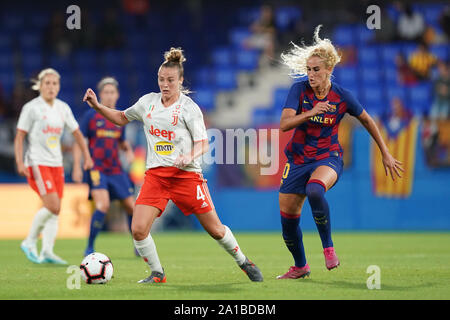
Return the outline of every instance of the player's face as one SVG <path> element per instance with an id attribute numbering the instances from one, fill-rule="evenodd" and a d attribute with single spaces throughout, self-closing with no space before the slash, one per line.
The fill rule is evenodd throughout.
<path id="1" fill-rule="evenodd" d="M 110 108 L 115 108 L 116 106 L 117 101 L 119 98 L 119 93 L 117 87 L 112 84 L 105 84 L 99 94 L 100 98 L 100 103 Z"/>
<path id="2" fill-rule="evenodd" d="M 158 73 L 158 83 L 163 99 L 169 99 L 179 94 L 183 79 L 179 74 L 179 69 L 175 67 L 161 67 Z"/>
<path id="3" fill-rule="evenodd" d="M 322 59 L 318 57 L 314 56 L 307 60 L 307 74 L 309 83 L 311 87 L 324 87 L 326 84 L 331 74 L 331 70 L 327 69 Z"/>
<path id="4" fill-rule="evenodd" d="M 48 74 L 41 80 L 40 91 L 40 95 L 47 101 L 53 101 L 57 96 L 59 92 L 60 88 L 60 82 L 59 77 L 54 74 Z"/>

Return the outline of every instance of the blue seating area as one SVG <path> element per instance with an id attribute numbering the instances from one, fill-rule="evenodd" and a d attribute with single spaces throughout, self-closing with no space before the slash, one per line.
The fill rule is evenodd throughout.
<path id="1" fill-rule="evenodd" d="M 67 101 L 71 106 L 75 115 L 79 117 L 87 108 L 80 100 L 86 88 L 95 86 L 101 77 L 108 75 L 115 76 L 120 83 L 121 95 L 119 102 L 128 107 L 146 92 L 159 91 L 157 84 L 156 73 L 163 60 L 163 53 L 172 46 L 184 48 L 187 60 L 185 67 L 185 85 L 192 91 L 200 106 L 206 111 L 215 108 L 215 96 L 219 90 L 234 90 L 237 86 L 237 76 L 239 71 L 252 71 L 258 67 L 260 51 L 243 49 L 241 41 L 249 35 L 248 24 L 259 15 L 259 7 L 253 7 L 256 14 L 249 22 L 249 16 L 236 17 L 233 13 L 240 9 L 239 4 L 217 4 L 203 8 L 201 30 L 208 30 L 202 33 L 193 29 L 192 18 L 183 6 L 169 10 L 164 6 L 152 5 L 144 27 L 138 25 L 134 17 L 118 9 L 118 18 L 125 34 L 125 44 L 117 49 L 100 50 L 94 47 L 86 48 L 75 46 L 68 56 L 59 56 L 43 45 L 45 29 L 55 8 L 48 8 L 44 5 L 38 8 L 2 3 L 0 7 L 1 16 L 0 23 L 0 84 L 7 98 L 11 97 L 15 85 L 37 75 L 40 70 L 46 67 L 54 67 L 62 76 L 60 98 Z M 89 3 L 89 8 L 93 24 L 97 26 L 102 19 L 105 5 L 111 5 L 106 0 Z M 289 23 L 295 14 L 283 12 L 279 18 L 281 24 Z M 234 27 L 241 29 L 240 40 L 236 38 Z M 163 16 L 170 17 L 169 21 L 164 21 Z M 30 87 L 30 83 L 26 81 L 25 86 Z M 66 11 L 61 6 L 61 13 Z"/>
<path id="2" fill-rule="evenodd" d="M 61 98 L 67 99 L 77 117 L 87 108 L 80 100 L 87 86 L 93 88 L 102 76 L 110 75 L 118 78 L 122 92 L 120 102 L 124 106 L 130 105 L 146 92 L 158 91 L 156 72 L 163 59 L 163 52 L 174 46 L 184 48 L 187 59 L 185 70 L 185 83 L 201 107 L 206 111 L 215 109 L 216 93 L 237 89 L 237 79 L 239 72 L 257 70 L 261 54 L 259 50 L 246 49 L 243 43 L 250 35 L 249 26 L 260 15 L 260 6 L 250 2 L 205 6 L 202 13 L 203 18 L 199 30 L 195 29 L 192 18 L 182 6 L 171 10 L 169 15 L 165 15 L 167 8 L 157 5 L 149 12 L 144 26 L 139 25 L 135 18 L 119 8 L 117 14 L 125 35 L 123 48 L 103 50 L 93 48 L 75 47 L 68 56 L 59 56 L 43 46 L 43 35 L 53 11 L 49 4 L 36 8 L 26 5 L 27 0 L 20 5 L 1 3 L 0 18 L 0 84 L 7 97 L 11 96 L 15 85 L 37 74 L 42 68 L 51 66 L 62 74 Z M 428 111 L 432 97 L 431 83 L 421 83 L 411 88 L 402 86 L 398 81 L 395 60 L 396 55 L 400 53 L 407 57 L 417 48 L 415 44 L 399 42 L 380 44 L 374 42 L 375 32 L 362 24 L 338 24 L 332 32 L 332 42 L 340 48 L 355 48 L 357 62 L 335 67 L 333 80 L 350 90 L 368 110 L 374 113 L 386 112 L 393 97 L 399 96 L 406 106 L 415 112 L 424 113 Z M 291 29 L 294 23 L 304 16 L 300 6 L 281 5 L 274 8 L 274 19 L 277 29 L 280 33 Z M 271 108 L 264 108 L 264 117 L 257 116 L 256 109 L 254 122 L 271 121 L 267 115 L 278 113 L 286 98 L 288 88 L 275 88 Z M 441 32 L 437 21 L 443 5 L 420 3 L 413 7 L 422 12 L 427 22 Z M 109 3 L 105 0 L 89 3 L 92 22 L 98 26 L 103 17 L 104 6 Z M 430 46 L 430 51 L 440 59 L 449 61 L 450 53 L 447 43 Z M 389 14 L 395 18 L 396 11 L 388 7 Z M 208 31 L 199 33 L 200 29 Z M 170 21 L 163 19 L 168 16 Z"/>
<path id="3" fill-rule="evenodd" d="M 391 102 L 394 97 L 400 98 L 406 108 L 419 115 L 428 114 L 433 100 L 433 89 L 431 81 L 422 81 L 412 86 L 404 86 L 399 82 L 396 63 L 396 55 L 401 54 L 407 58 L 416 50 L 418 44 L 407 42 L 378 43 L 374 41 L 375 34 L 374 30 L 370 30 L 363 24 L 341 24 L 334 27 L 332 39 L 333 43 L 339 48 L 354 48 L 357 58 L 355 62 L 344 65 L 337 65 L 334 71 L 332 80 L 351 91 L 367 110 L 372 114 L 378 115 L 389 110 Z M 288 88 L 274 88 L 272 104 L 268 107 L 256 107 L 254 113 L 254 124 L 278 122 L 280 110 L 287 96 Z M 433 27 L 439 33 L 443 33 L 437 21 L 444 7 L 444 4 L 430 4 L 422 3 L 413 6 L 424 15 L 425 22 Z M 430 50 L 439 60 L 448 62 L 450 55 L 448 44 L 435 44 L 430 46 Z M 394 8 L 389 7 L 389 13 L 393 19 L 397 19 Z M 432 71 L 432 76 L 437 73 L 435 67 Z"/>

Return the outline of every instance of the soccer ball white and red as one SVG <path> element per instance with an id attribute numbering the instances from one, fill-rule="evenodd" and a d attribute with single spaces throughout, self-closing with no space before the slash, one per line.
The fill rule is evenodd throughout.
<path id="1" fill-rule="evenodd" d="M 91 284 L 102 284 L 106 283 L 112 279 L 113 273 L 113 265 L 109 257 L 104 254 L 98 252 L 94 252 L 86 256 L 83 260 L 80 265 L 80 271 L 82 279 L 84 279 L 86 283 Z"/>

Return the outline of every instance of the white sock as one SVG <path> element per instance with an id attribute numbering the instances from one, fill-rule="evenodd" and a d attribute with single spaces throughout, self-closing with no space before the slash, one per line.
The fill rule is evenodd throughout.
<path id="1" fill-rule="evenodd" d="M 224 248 L 234 259 L 238 265 L 239 265 L 243 264 L 246 258 L 244 254 L 242 252 L 237 242 L 237 241 L 231 231 L 227 226 L 223 226 L 225 227 L 225 234 L 223 238 L 218 240 L 216 240 L 220 246 Z"/>
<path id="2" fill-rule="evenodd" d="M 52 254 L 55 241 L 58 229 L 58 216 L 54 214 L 52 214 L 50 218 L 49 217 L 44 227 L 42 234 L 42 252 L 48 253 Z"/>
<path id="3" fill-rule="evenodd" d="M 33 219 L 29 233 L 26 239 L 26 243 L 30 245 L 36 245 L 39 235 L 44 227 L 48 219 L 53 215 L 51 211 L 44 207 L 42 207 L 42 208 L 38 210 Z"/>
<path id="4" fill-rule="evenodd" d="M 149 233 L 148 237 L 143 240 L 138 241 L 133 239 L 135 247 L 141 256 L 147 263 L 150 267 L 151 271 L 155 271 L 158 272 L 163 273 L 163 269 L 160 262 L 157 252 L 155 244 L 153 239 Z"/>

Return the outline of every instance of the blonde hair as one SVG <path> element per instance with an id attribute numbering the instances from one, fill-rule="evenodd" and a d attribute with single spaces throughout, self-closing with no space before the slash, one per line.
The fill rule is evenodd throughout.
<path id="1" fill-rule="evenodd" d="M 39 73 L 37 79 L 32 79 L 30 80 L 34 83 L 31 88 L 36 91 L 39 91 L 40 89 L 41 83 L 44 77 L 51 74 L 56 75 L 60 80 L 61 76 L 60 75 L 55 69 L 51 68 L 46 68 Z"/>
<path id="2" fill-rule="evenodd" d="M 101 91 L 104 87 L 106 85 L 110 84 L 116 87 L 117 90 L 119 86 L 119 85 L 118 81 L 113 77 L 105 77 L 101 79 L 97 86 L 98 91 Z"/>
<path id="3" fill-rule="evenodd" d="M 178 68 L 179 72 L 179 78 L 183 77 L 184 79 L 184 69 L 183 64 L 186 60 L 185 55 L 184 57 L 183 51 L 180 46 L 177 48 L 171 47 L 169 51 L 164 52 L 164 57 L 165 61 L 161 64 L 160 69 L 163 67 L 167 67 L 169 68 L 174 67 Z M 184 94 L 188 95 L 187 94 L 191 93 L 191 91 L 183 86 L 180 86 L 180 91 Z"/>
<path id="4" fill-rule="evenodd" d="M 307 75 L 307 60 L 314 56 L 321 58 L 324 63 L 326 68 L 330 68 L 332 69 L 340 62 L 341 58 L 333 44 L 329 39 L 321 39 L 319 36 L 319 32 L 322 26 L 323 25 L 318 25 L 315 30 L 314 35 L 314 41 L 311 46 L 307 46 L 302 42 L 302 46 L 299 46 L 292 42 L 293 48 L 286 53 L 282 53 L 281 56 L 284 64 L 291 70 L 289 74 L 292 78 L 299 78 Z"/>

